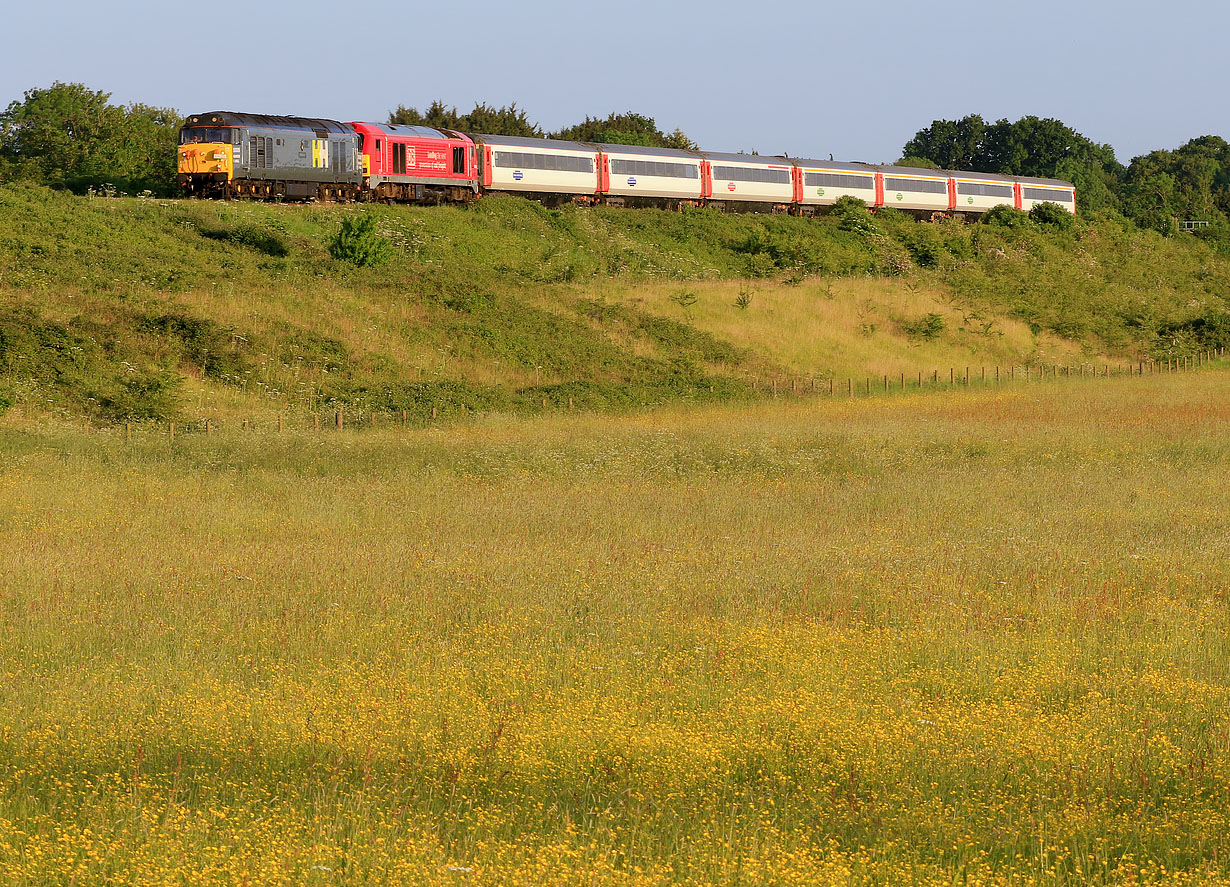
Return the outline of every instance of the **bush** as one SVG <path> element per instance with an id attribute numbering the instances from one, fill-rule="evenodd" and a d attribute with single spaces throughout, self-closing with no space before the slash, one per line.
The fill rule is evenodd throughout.
<path id="1" fill-rule="evenodd" d="M 376 221 L 373 216 L 364 214 L 357 217 L 343 220 L 340 230 L 330 244 L 329 251 L 334 258 L 361 267 L 369 267 L 381 265 L 388 261 L 392 254 L 392 244 L 376 231 Z"/>
<path id="2" fill-rule="evenodd" d="M 831 212 L 839 219 L 838 226 L 840 230 L 864 234 L 874 233 L 877 229 L 873 218 L 865 202 L 855 197 L 847 196 L 840 197 L 835 203 Z"/>
<path id="3" fill-rule="evenodd" d="M 1029 226 L 1031 219 L 1030 215 L 1007 204 L 1002 204 L 993 208 L 982 216 L 981 220 L 983 224 L 1014 229 L 1024 228 Z"/>
<path id="4" fill-rule="evenodd" d="M 1074 216 L 1058 204 L 1053 202 L 1044 202 L 1035 205 L 1028 213 L 1030 219 L 1041 225 L 1052 227 L 1061 230 L 1068 230 L 1073 226 Z"/>
<path id="5" fill-rule="evenodd" d="M 908 232 L 904 239 L 906 247 L 915 263 L 921 268 L 931 268 L 937 266 L 944 251 L 942 242 L 938 234 L 931 225 L 916 224 L 913 230 Z"/>
<path id="6" fill-rule="evenodd" d="M 272 257 L 286 257 L 290 252 L 282 236 L 258 225 L 240 225 L 230 229 L 202 229 L 201 234 L 208 238 L 250 247 Z"/>
<path id="7" fill-rule="evenodd" d="M 939 337 L 946 328 L 945 320 L 942 315 L 933 312 L 917 319 L 899 321 L 898 324 L 904 334 L 912 340 L 920 340 L 931 341 Z"/>

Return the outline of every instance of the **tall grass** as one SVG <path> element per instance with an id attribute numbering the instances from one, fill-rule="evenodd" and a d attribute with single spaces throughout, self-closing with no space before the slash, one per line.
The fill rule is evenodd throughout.
<path id="1" fill-rule="evenodd" d="M 7 421 L 0 447 L 0 879 L 9 884 L 170 883 L 394 884 L 1221 883 L 1226 880 L 1230 761 L 1227 510 L 1230 380 L 1213 373 L 848 401 L 769 402 L 659 410 L 614 418 L 575 413 L 529 420 L 493 414 L 446 427 L 323 434 L 132 435 Z"/>

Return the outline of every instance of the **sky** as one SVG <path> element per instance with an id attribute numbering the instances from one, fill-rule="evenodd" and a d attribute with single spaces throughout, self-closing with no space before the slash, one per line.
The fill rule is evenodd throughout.
<path id="1" fill-rule="evenodd" d="M 58 79 L 110 93 L 114 103 L 140 102 L 192 114 L 214 109 L 382 122 L 398 104 L 424 109 L 434 98 L 467 112 L 479 100 L 498 106 L 514 102 L 547 130 L 628 109 L 652 117 L 665 132 L 680 128 L 704 149 L 881 162 L 897 159 L 905 142 L 933 121 L 978 113 L 989 121 L 1032 115 L 1057 118 L 1095 142 L 1112 144 L 1120 161 L 1210 133 L 1230 139 L 1230 51 L 1230 1 L 1042 0 L 1003 2 L 996 0 L 866 0 L 862 3 L 784 0 L 615 0 L 603 3 L 520 0 L 420 0 L 191 2 L 67 0 L 27 2 L 6 9 L 0 67 L 0 107 Z"/>

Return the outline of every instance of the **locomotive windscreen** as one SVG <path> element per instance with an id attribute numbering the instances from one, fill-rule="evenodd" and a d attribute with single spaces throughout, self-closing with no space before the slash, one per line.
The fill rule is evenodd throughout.
<path id="1" fill-rule="evenodd" d="M 200 127 L 185 127 L 180 130 L 180 144 L 201 143 L 230 143 L 232 139 L 232 128 Z"/>

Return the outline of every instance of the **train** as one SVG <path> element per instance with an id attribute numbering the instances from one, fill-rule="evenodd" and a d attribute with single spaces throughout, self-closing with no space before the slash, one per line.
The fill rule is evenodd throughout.
<path id="1" fill-rule="evenodd" d="M 195 197 L 465 204 L 488 193 L 513 193 L 546 202 L 671 208 L 708 207 L 724 211 L 753 211 L 813 215 L 847 195 L 874 207 L 893 206 L 923 217 L 977 215 L 1004 204 L 1024 211 L 1046 201 L 1076 213 L 1075 187 L 1063 180 L 825 160 L 466 133 L 429 127 L 216 111 L 186 117 L 179 136 L 178 183 L 182 195 Z"/>

